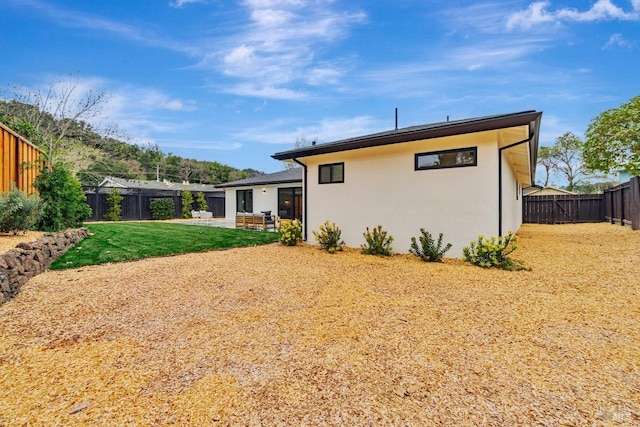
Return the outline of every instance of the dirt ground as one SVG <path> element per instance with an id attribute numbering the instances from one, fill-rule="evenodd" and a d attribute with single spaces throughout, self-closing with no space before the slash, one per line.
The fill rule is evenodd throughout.
<path id="1" fill-rule="evenodd" d="M 278 244 L 44 273 L 29 282 L 18 297 L 0 307 L 0 425 L 296 425 L 411 426 L 452 425 L 640 425 L 640 232 L 608 224 L 554 226 L 524 225 L 519 232 L 521 246 L 513 255 L 531 267 L 532 271 L 511 272 L 481 269 L 452 259 L 440 264 L 423 263 L 411 256 L 379 258 L 352 251 L 329 255 L 312 246 L 283 247 Z"/>
<path id="2" fill-rule="evenodd" d="M 36 231 L 28 231 L 25 233 L 20 233 L 16 235 L 10 234 L 0 233 L 0 254 L 14 248 L 18 243 L 23 242 L 31 242 L 39 239 L 45 233 Z"/>

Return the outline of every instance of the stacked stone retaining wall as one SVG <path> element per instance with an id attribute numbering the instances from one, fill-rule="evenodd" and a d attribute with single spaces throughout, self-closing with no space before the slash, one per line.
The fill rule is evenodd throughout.
<path id="1" fill-rule="evenodd" d="M 17 295 L 23 285 L 32 277 L 43 272 L 59 257 L 71 247 L 89 235 L 88 228 L 81 228 L 57 233 L 47 233 L 37 241 L 28 243 L 19 243 L 16 248 L 0 254 L 0 304 L 4 303 Z"/>

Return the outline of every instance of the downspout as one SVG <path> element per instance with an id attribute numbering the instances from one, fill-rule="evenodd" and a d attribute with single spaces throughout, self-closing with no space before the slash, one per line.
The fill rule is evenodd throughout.
<path id="1" fill-rule="evenodd" d="M 307 200 L 307 165 L 299 161 L 296 157 L 291 160 L 303 167 L 303 240 L 307 242 L 307 223 L 308 213 L 307 209 L 308 205 Z"/>
<path id="2" fill-rule="evenodd" d="M 498 236 L 502 236 L 502 226 L 503 220 L 502 207 L 503 203 L 502 196 L 503 191 L 502 190 L 502 151 L 531 141 L 531 136 L 529 138 L 516 142 L 504 147 L 499 148 L 499 169 L 498 173 L 499 187 L 499 195 L 498 202 L 499 206 L 498 231 Z"/>

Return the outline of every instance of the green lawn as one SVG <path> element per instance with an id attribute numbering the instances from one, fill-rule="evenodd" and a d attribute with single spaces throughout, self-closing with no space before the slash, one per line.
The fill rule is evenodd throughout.
<path id="1" fill-rule="evenodd" d="M 92 234 L 76 245 L 51 265 L 51 269 L 62 269 L 140 259 L 159 256 L 195 252 L 268 244 L 278 241 L 279 233 L 242 230 L 159 222 L 122 222 L 120 223 L 109 223 L 91 224 L 87 226 Z"/>

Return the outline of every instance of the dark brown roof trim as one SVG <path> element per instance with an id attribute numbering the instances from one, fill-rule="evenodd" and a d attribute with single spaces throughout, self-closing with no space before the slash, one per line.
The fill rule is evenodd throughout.
<path id="1" fill-rule="evenodd" d="M 537 155 L 537 144 L 539 123 L 542 112 L 532 110 L 515 113 L 482 117 L 462 120 L 410 127 L 327 143 L 276 153 L 270 157 L 279 160 L 285 160 L 371 147 L 428 139 L 493 130 L 524 125 L 530 125 L 531 137 L 535 139 L 535 143 L 531 145 L 532 152 L 535 145 Z"/>
<path id="2" fill-rule="evenodd" d="M 238 187 L 253 187 L 263 185 L 267 185 L 289 183 L 301 183 L 303 179 L 292 179 L 274 180 L 256 181 L 245 183 L 233 183 L 233 182 L 221 184 L 217 184 L 215 188 Z"/>

